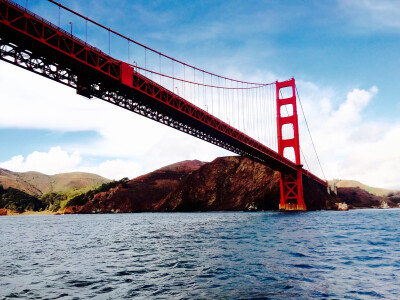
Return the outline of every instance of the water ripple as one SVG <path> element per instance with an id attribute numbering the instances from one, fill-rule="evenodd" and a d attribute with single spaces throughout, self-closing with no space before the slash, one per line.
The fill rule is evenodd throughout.
<path id="1" fill-rule="evenodd" d="M 360 210 L 345 212 L 316 212 L 285 214 L 274 212 L 250 213 L 189 213 L 43 216 L 8 216 L 0 218 L 0 299 L 129 299 L 133 298 L 146 299 L 214 299 L 286 299 L 290 298 L 309 299 L 374 299 L 381 298 L 400 299 L 400 230 L 397 225 L 400 220 L 400 210 Z"/>

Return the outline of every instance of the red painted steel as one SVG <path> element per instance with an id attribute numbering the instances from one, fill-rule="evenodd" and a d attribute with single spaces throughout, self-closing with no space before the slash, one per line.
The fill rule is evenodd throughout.
<path id="1" fill-rule="evenodd" d="M 306 170 L 269 148 L 172 92 L 137 72 L 129 65 L 111 57 L 18 5 L 8 0 L 0 0 L 0 41 L 1 59 L 76 89 L 78 93 L 87 97 L 97 97 L 114 104 L 177 129 L 241 155 L 248 156 L 279 171 L 288 173 L 299 172 L 326 186 L 326 182 Z"/>
<path id="2" fill-rule="evenodd" d="M 278 151 L 279 155 L 283 156 L 285 149 L 290 148 L 294 149 L 295 161 L 297 167 L 297 171 L 289 170 L 284 170 L 280 172 L 280 193 L 281 195 L 279 209 L 284 210 L 306 210 L 306 206 L 303 198 L 302 169 L 300 154 L 299 133 L 295 86 L 295 80 L 293 79 L 281 82 L 276 82 L 277 121 Z M 285 124 L 293 125 L 293 138 L 288 138 L 284 137 L 282 131 Z M 290 88 L 292 93 L 290 97 L 286 98 L 282 98 L 281 88 Z M 282 109 L 286 106 L 291 106 L 292 110 L 286 110 L 287 112 L 291 111 L 293 114 L 286 116 L 282 116 Z"/>
<path id="3" fill-rule="evenodd" d="M 129 87 L 133 88 L 133 68 L 129 65 L 127 63 L 121 62 L 120 68 L 121 74 L 120 72 L 121 83 L 126 85 Z"/>

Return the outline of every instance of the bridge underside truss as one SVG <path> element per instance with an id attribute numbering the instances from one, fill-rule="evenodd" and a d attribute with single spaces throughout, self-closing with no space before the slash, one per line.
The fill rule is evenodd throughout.
<path id="1" fill-rule="evenodd" d="M 148 97 L 142 95 L 133 90 L 129 90 L 124 87 L 117 88 L 99 83 L 93 83 L 83 82 L 78 74 L 74 73 L 71 69 L 64 67 L 59 63 L 55 61 L 51 61 L 48 57 L 39 56 L 26 49 L 20 47 L 10 42 L 7 42 L 0 36 L 0 59 L 25 69 L 73 88 L 77 90 L 78 94 L 88 97 L 95 97 L 103 100 L 173 128 L 213 144 L 240 155 L 250 157 L 262 163 L 266 163 L 266 161 L 251 151 L 246 151 L 236 146 L 231 142 L 227 142 L 205 129 L 198 128 L 198 123 L 194 126 L 190 125 L 190 120 L 180 120 L 183 116 L 177 117 L 172 113 L 162 109 L 158 106 L 152 105 Z"/>

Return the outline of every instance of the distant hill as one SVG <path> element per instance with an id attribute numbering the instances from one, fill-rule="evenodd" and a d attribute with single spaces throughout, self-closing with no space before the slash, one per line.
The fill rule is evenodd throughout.
<path id="1" fill-rule="evenodd" d="M 110 180 L 95 174 L 80 172 L 67 173 L 52 175 L 48 175 L 37 172 L 14 172 L 0 168 L 0 184 L 6 189 L 11 187 L 22 191 L 30 195 L 38 197 L 44 194 L 52 192 L 66 192 L 70 191 L 81 190 L 98 186 L 104 183 L 110 182 Z"/>
<path id="2" fill-rule="evenodd" d="M 354 180 L 344 180 L 338 179 L 340 180 L 333 180 L 338 188 L 359 188 L 362 190 L 366 191 L 371 194 L 376 196 L 380 196 L 383 197 L 388 196 L 391 194 L 398 194 L 399 192 L 400 191 L 373 187 L 364 184 Z"/>

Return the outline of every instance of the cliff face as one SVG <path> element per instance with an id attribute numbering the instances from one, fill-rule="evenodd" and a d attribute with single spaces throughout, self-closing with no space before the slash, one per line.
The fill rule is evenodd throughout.
<path id="1" fill-rule="evenodd" d="M 162 199 L 177 188 L 188 175 L 197 170 L 206 163 L 195 160 L 196 161 L 186 161 L 174 164 L 160 169 L 150 173 L 131 180 L 124 185 L 120 185 L 105 192 L 96 194 L 94 198 L 77 211 L 81 213 L 87 213 L 100 212 L 104 213 L 113 212 L 144 212 L 153 211 L 153 205 Z"/>
<path id="2" fill-rule="evenodd" d="M 124 185 L 120 185 L 106 192 L 96 194 L 94 198 L 82 207 L 74 209 L 79 213 L 108 212 L 135 212 L 158 211 L 231 211 L 254 210 L 278 210 L 280 196 L 279 185 L 279 173 L 263 165 L 242 157 L 224 157 L 215 159 L 212 163 L 202 163 L 198 161 L 187 161 L 168 166 L 132 180 Z M 309 210 L 322 209 L 333 205 L 333 198 L 327 194 L 324 188 L 304 178 L 305 200 Z"/>
<path id="3" fill-rule="evenodd" d="M 189 175 L 185 182 L 159 202 L 154 205 L 154 209 L 158 211 L 204 211 L 227 210 L 235 210 L 272 209 L 277 206 L 279 195 L 279 175 L 275 172 L 267 167 L 245 158 L 235 157 L 216 158 L 214 161 L 204 166 L 196 172 Z"/>

